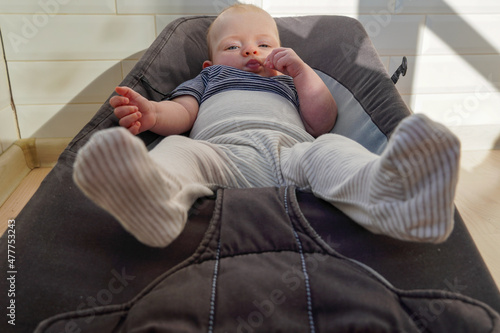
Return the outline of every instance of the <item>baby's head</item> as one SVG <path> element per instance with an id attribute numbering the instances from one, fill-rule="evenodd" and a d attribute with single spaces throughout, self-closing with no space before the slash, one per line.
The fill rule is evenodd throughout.
<path id="1" fill-rule="evenodd" d="M 274 48 L 280 47 L 280 41 L 277 26 L 275 21 L 267 12 L 260 8 L 252 5 L 238 4 L 225 9 L 215 20 L 210 27 L 207 34 L 207 40 L 209 51 L 209 59 L 203 63 L 203 68 L 213 65 L 225 65 L 251 72 L 264 76 L 275 76 L 277 72 L 264 67 L 263 63 L 267 56 L 271 53 Z"/>

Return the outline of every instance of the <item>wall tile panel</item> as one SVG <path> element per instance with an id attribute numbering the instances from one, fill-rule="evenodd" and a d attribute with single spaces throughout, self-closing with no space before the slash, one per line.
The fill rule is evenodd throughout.
<path id="1" fill-rule="evenodd" d="M 422 52 L 424 54 L 500 54 L 500 39 L 498 34 L 500 31 L 500 14 L 495 15 L 463 15 L 459 16 L 453 15 L 431 15 L 427 17 L 426 28 L 423 35 Z"/>
<path id="2" fill-rule="evenodd" d="M 102 104 L 67 104 L 65 105 L 23 105 L 18 107 L 19 124 L 22 137 L 27 138 L 31 137 L 40 138 L 74 137 L 81 129 L 92 117 Z"/>
<path id="3" fill-rule="evenodd" d="M 421 15 L 408 15 L 402 16 L 386 14 L 387 15 L 376 14 L 374 15 L 360 15 L 358 19 L 363 25 L 379 54 L 380 55 L 416 55 L 418 51 L 419 40 L 421 31 L 425 23 L 425 16 Z"/>
<path id="4" fill-rule="evenodd" d="M 313 0 L 306 3 L 301 0 L 263 0 L 263 8 L 273 14 L 296 14 L 305 15 L 310 14 L 331 15 L 354 14 L 369 14 L 381 12 L 387 12 L 392 13 L 394 8 L 394 2 L 385 0 L 361 0 L 357 1 L 347 0 L 340 0 L 336 1 L 326 0 Z"/>
<path id="5" fill-rule="evenodd" d="M 65 14 L 69 13 L 86 14 L 92 14 L 115 13 L 115 0 L 14 0 L 0 0 L 0 13 L 39 13 L 49 15 Z"/>
<path id="6" fill-rule="evenodd" d="M 206 14 L 213 15 L 218 13 L 226 7 L 237 2 L 236 0 L 165 0 L 117 0 L 117 12 L 120 14 L 169 14 L 173 15 L 178 14 Z M 245 0 L 240 2 L 260 5 L 262 1 L 258 0 Z"/>
<path id="7" fill-rule="evenodd" d="M 10 105 L 0 109 L 0 154 L 4 152 L 9 147 L 19 138 L 18 134 L 16 121 L 14 113 Z"/>
<path id="8" fill-rule="evenodd" d="M 7 69 L 5 60 L 3 56 L 3 50 L 1 44 L 0 45 L 0 109 L 2 109 L 8 106 L 10 106 L 11 102 L 9 85 L 8 78 Z"/>
<path id="9" fill-rule="evenodd" d="M 500 93 L 487 91 L 479 89 L 474 92 L 458 94 L 422 94 L 414 96 L 412 108 L 415 112 L 423 113 L 435 120 L 443 123 L 448 126 L 466 126 L 496 124 L 500 126 L 500 114 L 499 110 L 500 100 Z"/>
<path id="10" fill-rule="evenodd" d="M 497 0 L 482 0 L 478 1 L 462 0 L 395 0 L 395 13 L 405 13 L 403 14 L 414 13 L 439 14 L 488 14 L 495 13 L 500 14 L 500 2 Z"/>
<path id="11" fill-rule="evenodd" d="M 14 101 L 19 105 L 30 104 L 53 104 L 76 103 L 103 103 L 114 89 L 122 80 L 121 66 L 119 62 L 107 61 L 74 61 L 62 62 L 55 61 L 51 62 L 9 62 Z"/>
<path id="12" fill-rule="evenodd" d="M 20 15 L 1 15 L 0 20 L 3 34 L 7 60 L 58 60 L 123 59 L 134 55 L 149 47 L 155 37 L 155 25 L 153 16 L 133 15 L 122 16 L 100 15 L 61 15 L 48 18 L 44 25 L 38 27 L 27 20 L 26 16 Z"/>

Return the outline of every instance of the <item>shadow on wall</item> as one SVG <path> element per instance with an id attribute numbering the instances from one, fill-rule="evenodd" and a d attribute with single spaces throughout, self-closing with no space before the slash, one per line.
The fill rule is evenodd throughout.
<path id="1" fill-rule="evenodd" d="M 458 20 L 455 24 L 460 26 L 462 34 L 456 36 L 456 39 L 450 40 L 448 35 L 444 36 L 440 35 L 441 31 L 437 30 L 433 30 L 433 25 L 425 26 L 430 29 L 444 42 L 459 55 L 462 54 L 462 59 L 466 62 L 487 80 L 496 85 L 497 91 L 500 91 L 500 78 L 492 78 L 493 72 L 486 66 L 479 66 L 477 62 L 475 63 L 471 61 L 471 57 L 463 56 L 465 54 L 473 54 L 479 50 L 481 54 L 499 54 L 500 50 L 497 49 L 468 23 L 444 0 L 433 0 L 432 7 L 439 8 L 439 12 L 445 13 L 447 15 L 452 15 Z M 473 50 L 468 50 L 461 47 L 461 40 L 474 40 L 477 47 Z M 412 0 L 402 0 L 395 3 L 395 12 L 399 13 L 403 12 L 406 3 L 412 2 Z M 359 13 L 370 12 L 370 10 L 364 1 L 360 0 L 358 5 Z M 415 36 L 407 36 L 407 39 L 417 42 L 421 39 L 419 35 L 419 30 L 415 30 Z M 391 21 L 386 20 L 386 27 Z M 410 71 L 416 70 L 410 67 Z M 392 15 L 387 12 L 386 15 Z M 410 92 L 412 90 L 410 85 Z"/>
<path id="2" fill-rule="evenodd" d="M 145 51 L 141 51 L 130 56 L 117 63 L 105 71 L 96 78 L 67 103 L 53 116 L 42 125 L 30 136 L 34 138 L 42 138 L 55 137 L 50 133 L 54 130 L 54 126 L 64 126 L 67 128 L 62 131 L 67 131 L 68 137 L 73 136 L 91 119 L 101 106 L 102 102 L 95 102 L 84 104 L 85 99 L 98 94 L 102 96 L 98 89 L 102 89 L 103 81 L 110 81 L 109 77 L 118 71 L 122 73 L 124 61 L 137 61 Z M 115 86 L 110 84 L 107 91 L 111 94 L 114 90 Z M 101 98 L 96 96 L 94 100 Z M 95 105 L 94 109 L 89 105 Z M 107 100 L 103 102 L 107 103 Z"/>

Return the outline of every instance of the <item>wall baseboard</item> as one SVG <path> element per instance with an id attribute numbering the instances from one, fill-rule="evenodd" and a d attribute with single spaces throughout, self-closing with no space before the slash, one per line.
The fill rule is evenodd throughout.
<path id="1" fill-rule="evenodd" d="M 69 143 L 72 138 L 61 138 L 47 139 L 24 139 L 18 140 L 5 151 L 0 157 L 0 206 L 4 204 L 5 202 L 31 170 L 40 167 L 53 167 L 57 162 L 59 156 Z"/>

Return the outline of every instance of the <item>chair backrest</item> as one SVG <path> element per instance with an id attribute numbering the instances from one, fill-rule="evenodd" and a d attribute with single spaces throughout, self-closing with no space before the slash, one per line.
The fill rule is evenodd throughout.
<path id="1" fill-rule="evenodd" d="M 306 16 L 296 17 L 276 18 L 283 46 L 293 48 L 302 59 L 317 71 L 328 86 L 336 100 L 339 108 L 339 116 L 335 127 L 332 132 L 344 135 L 360 143 L 372 152 L 380 153 L 385 146 L 388 137 L 401 119 L 411 113 L 401 98 L 362 25 L 355 19 L 342 16 Z M 178 19 L 166 27 L 121 84 L 132 87 L 150 99 L 160 100 L 179 84 L 195 76 L 200 72 L 203 61 L 207 59 L 206 30 L 215 17 L 199 16 Z M 98 112 L 92 122 L 77 137 L 71 146 L 76 151 L 86 140 L 91 131 L 117 125 L 110 106 L 106 103 Z M 155 140 L 155 136 L 145 132 L 142 139 L 147 143 Z"/>

